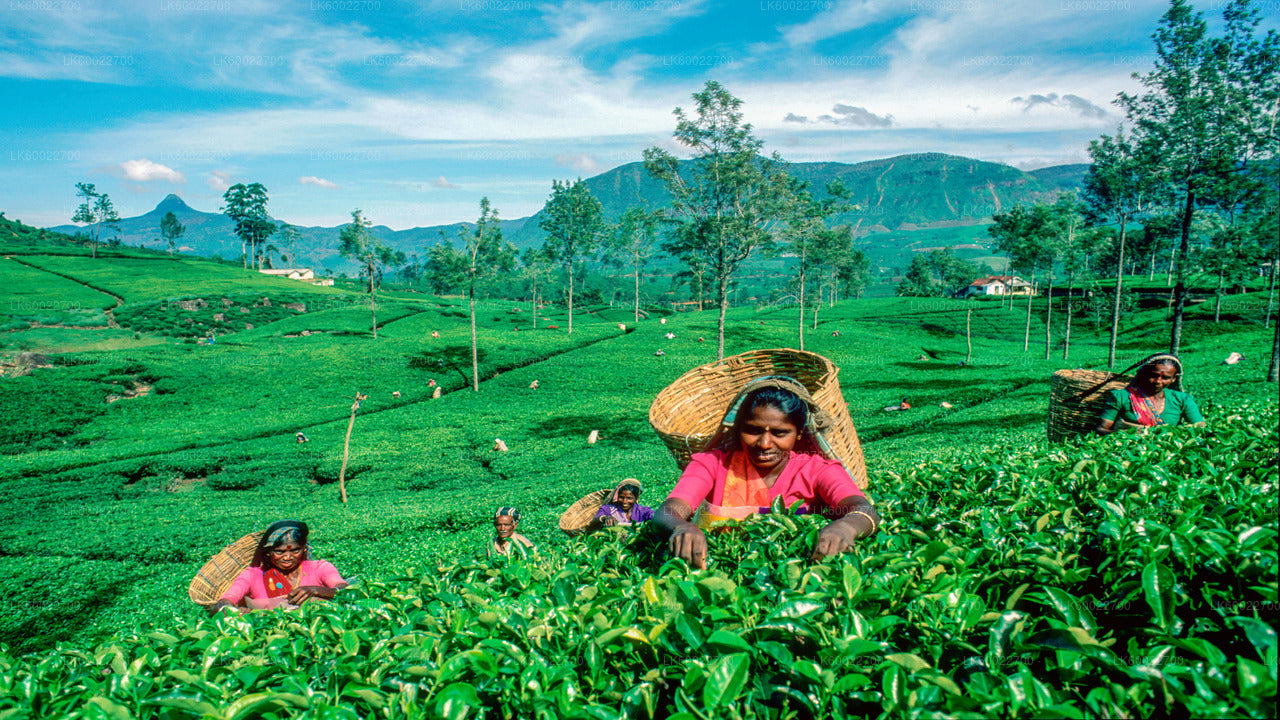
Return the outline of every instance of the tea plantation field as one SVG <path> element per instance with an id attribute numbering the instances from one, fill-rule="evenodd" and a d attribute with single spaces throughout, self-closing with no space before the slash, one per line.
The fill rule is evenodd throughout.
<path id="1" fill-rule="evenodd" d="M 1098 367 L 1106 358 L 1105 338 L 1084 321 L 1073 327 L 1070 360 L 1044 360 L 1043 304 L 1036 308 L 1029 351 L 1023 352 L 1024 307 L 901 298 L 849 301 L 823 311 L 805 346 L 836 361 L 886 528 L 845 556 L 816 565 L 804 560 L 817 529 L 805 518 L 781 514 L 714 541 L 711 569 L 696 572 L 666 559 L 646 533 L 612 532 L 569 542 L 555 528 L 558 514 L 577 497 L 630 476 L 645 482 L 644 503 L 656 505 L 675 482 L 677 468 L 646 421 L 649 402 L 680 373 L 715 358 L 712 311 L 631 322 L 629 308 L 587 308 L 566 335 L 566 317 L 554 313 L 531 328 L 529 303 L 486 301 L 478 312 L 482 390 L 472 394 L 465 302 L 397 291 L 379 303 L 376 341 L 365 297 L 191 260 L 99 259 L 68 255 L 22 256 L 24 282 L 4 285 L 0 302 L 75 303 L 111 312 L 117 328 L 53 327 L 10 312 L 26 347 L 5 343 L 0 353 L 59 348 L 53 364 L 0 380 L 0 570 L 12 580 L 0 610 L 0 717 L 715 717 L 1271 715 L 1275 691 L 1277 404 L 1275 387 L 1262 381 L 1271 345 L 1254 297 L 1231 298 L 1226 325 L 1195 307 L 1183 343 L 1188 385 L 1211 420 L 1208 427 L 1049 445 L 1043 438 L 1049 375 L 1058 367 Z M 230 541 L 283 516 L 308 520 L 316 553 L 359 581 L 336 601 L 287 612 L 209 620 L 186 599 L 186 583 L 208 556 Z M 794 309 L 733 308 L 726 352 L 796 345 Z M 520 505 L 523 532 L 541 545 L 536 561 L 484 563 L 493 506 Z M 1128 320 L 1119 354 L 1126 364 L 1168 343 L 1162 310 L 1150 310 Z M 356 417 L 344 506 L 335 486 L 352 398 L 368 394 Z M 973 308 L 971 362 L 964 334 L 966 309 Z M 1246 355 L 1240 365 L 1219 364 L 1233 350 Z M 905 398 L 912 411 L 882 412 Z"/>

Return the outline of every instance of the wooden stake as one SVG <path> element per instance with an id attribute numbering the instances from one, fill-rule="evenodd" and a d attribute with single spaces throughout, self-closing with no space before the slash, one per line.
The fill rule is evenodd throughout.
<path id="1" fill-rule="evenodd" d="M 351 415 L 344 443 L 344 452 L 340 472 L 339 480 L 341 500 L 343 504 L 347 503 L 348 499 L 345 487 L 345 471 L 348 463 L 350 438 L 352 433 L 356 412 L 360 406 L 361 401 L 368 397 L 357 392 L 351 410 Z"/>

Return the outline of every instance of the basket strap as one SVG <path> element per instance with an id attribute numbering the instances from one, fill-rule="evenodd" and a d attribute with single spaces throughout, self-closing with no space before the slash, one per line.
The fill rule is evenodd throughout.
<path id="1" fill-rule="evenodd" d="M 1077 393 L 1072 399 L 1072 401 L 1077 401 L 1103 387 L 1115 377 L 1122 376 L 1142 364 L 1142 361 L 1138 361 L 1119 373 L 1107 372 L 1107 376 L 1100 382 L 1092 387 Z"/>

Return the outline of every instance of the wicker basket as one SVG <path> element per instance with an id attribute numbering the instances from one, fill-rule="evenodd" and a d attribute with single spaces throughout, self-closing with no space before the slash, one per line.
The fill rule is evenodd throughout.
<path id="1" fill-rule="evenodd" d="M 788 349 L 772 349 L 747 352 L 694 368 L 680 377 L 657 396 L 650 408 L 649 422 L 664 442 L 682 470 L 689 462 L 693 453 L 702 451 L 716 432 L 728 406 L 746 382 L 766 376 L 777 375 L 793 378 L 805 386 L 819 406 L 832 416 L 835 425 L 825 433 L 826 439 L 859 487 L 865 490 L 868 482 L 862 450 L 838 381 L 838 368 L 826 358 L 815 353 Z"/>
<path id="2" fill-rule="evenodd" d="M 559 523 L 560 529 L 570 536 L 582 534 L 594 518 L 596 513 L 609 498 L 614 489 L 610 488 L 593 492 L 581 498 L 560 516 Z"/>
<path id="3" fill-rule="evenodd" d="M 207 562 L 192 580 L 189 586 L 189 597 L 195 603 L 206 606 L 217 602 L 240 573 L 250 565 L 263 532 L 254 532 L 242 537 L 226 547 Z"/>
<path id="4" fill-rule="evenodd" d="M 1118 375 L 1104 371 L 1076 369 L 1072 370 L 1060 370 L 1054 373 L 1051 382 L 1051 395 L 1047 426 L 1048 439 L 1053 442 L 1059 442 L 1068 437 L 1089 432 L 1096 427 L 1110 391 L 1126 387 L 1133 379 L 1126 375 Z"/>

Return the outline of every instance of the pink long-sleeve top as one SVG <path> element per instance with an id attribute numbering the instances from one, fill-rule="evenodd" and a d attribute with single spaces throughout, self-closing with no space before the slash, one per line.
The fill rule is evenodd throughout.
<path id="1" fill-rule="evenodd" d="M 237 605 L 247 596 L 255 600 L 267 600 L 268 596 L 264 581 L 264 568 L 251 566 L 241 572 L 221 598 Z M 301 564 L 301 577 L 298 586 L 321 585 L 331 588 L 346 582 L 330 562 L 316 560 L 304 560 Z"/>
<path id="2" fill-rule="evenodd" d="M 798 453 L 792 451 L 785 467 L 770 489 L 770 498 L 782 497 L 784 505 L 788 506 L 797 501 L 803 501 L 806 508 L 818 501 L 831 508 L 849 496 L 865 497 L 841 464 L 814 454 Z M 668 498 L 679 498 L 695 509 L 704 501 L 718 505 L 722 502 L 731 454 L 719 449 L 695 454 Z"/>

